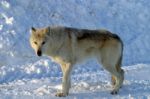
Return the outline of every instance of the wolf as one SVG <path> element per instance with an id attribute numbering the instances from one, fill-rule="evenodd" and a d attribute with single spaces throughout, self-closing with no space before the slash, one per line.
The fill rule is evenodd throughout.
<path id="1" fill-rule="evenodd" d="M 78 63 L 82 62 L 91 57 L 96 58 L 99 63 L 112 75 L 112 82 L 113 88 L 111 92 L 111 94 L 116 94 L 120 91 L 119 90 L 123 83 L 124 77 L 124 71 L 121 67 L 122 60 L 123 54 L 123 43 L 119 36 L 110 32 L 111 31 L 101 29 L 97 30 L 83 29 L 69 27 L 61 26 L 50 26 L 42 28 L 37 28 L 31 27 L 31 30 L 30 43 L 35 52 L 38 56 L 46 55 L 51 57 L 54 61 L 60 64 L 62 71 L 63 75 L 62 80 L 62 92 L 56 93 L 56 96 L 63 97 L 67 96 L 69 94 L 69 90 L 71 87 L 71 71 L 72 71 L 75 64 Z"/>

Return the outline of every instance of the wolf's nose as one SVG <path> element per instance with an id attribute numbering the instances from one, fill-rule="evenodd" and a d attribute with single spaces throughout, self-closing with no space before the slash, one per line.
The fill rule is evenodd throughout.
<path id="1" fill-rule="evenodd" d="M 42 54 L 41 50 L 38 50 L 37 53 L 38 56 L 41 56 Z"/>

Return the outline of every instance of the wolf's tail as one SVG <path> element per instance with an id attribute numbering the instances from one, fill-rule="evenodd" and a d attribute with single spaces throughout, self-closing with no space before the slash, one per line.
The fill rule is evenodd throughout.
<path id="1" fill-rule="evenodd" d="M 121 44 L 121 53 L 117 63 L 116 66 L 117 71 L 124 73 L 124 70 L 121 68 L 123 56 L 123 48 L 124 46 L 122 41 L 118 36 L 118 39 Z"/>

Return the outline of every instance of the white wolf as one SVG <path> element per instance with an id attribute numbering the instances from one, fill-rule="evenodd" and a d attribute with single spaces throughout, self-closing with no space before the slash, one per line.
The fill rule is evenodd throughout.
<path id="1" fill-rule="evenodd" d="M 90 57 L 96 57 L 99 63 L 101 63 L 106 70 L 109 71 L 112 76 L 113 91 L 112 89 L 111 94 L 117 94 L 123 82 L 124 78 L 124 72 L 122 68 L 121 70 L 121 66 L 123 51 L 123 45 L 122 41 L 116 34 L 112 34 L 112 33 L 106 30 L 97 30 L 79 29 L 66 27 L 62 27 L 56 26 L 58 27 L 53 27 L 37 28 L 37 29 L 33 27 L 31 28 L 32 32 L 30 39 L 30 43 L 33 49 L 34 49 L 38 56 L 40 56 L 44 54 L 52 57 L 55 61 L 61 65 L 62 73 L 63 71 L 62 88 L 62 92 L 56 94 L 56 96 L 63 97 L 63 96 L 67 96 L 69 93 L 69 88 L 71 87 L 71 83 L 70 78 L 73 67 L 77 62 L 81 62 Z"/>

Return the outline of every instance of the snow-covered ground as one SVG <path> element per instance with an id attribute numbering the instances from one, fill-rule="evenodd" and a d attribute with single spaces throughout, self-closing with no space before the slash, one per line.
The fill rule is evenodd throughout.
<path id="1" fill-rule="evenodd" d="M 67 99 L 115 99 L 150 99 L 150 76 L 146 76 L 150 74 L 150 65 L 140 64 L 137 65 L 124 67 L 125 73 L 125 79 L 124 84 L 120 91 L 118 95 L 111 95 L 110 92 L 112 87 L 110 83 L 110 77 L 108 72 L 104 71 L 98 70 L 95 72 L 90 72 L 92 71 L 87 72 L 77 73 L 73 75 L 72 76 L 72 87 L 69 96 L 68 95 Z M 3 99 L 56 99 L 59 97 L 55 97 L 55 93 L 61 89 L 61 84 L 60 86 L 61 78 L 62 77 L 45 77 L 47 78 L 43 78 L 37 79 L 39 78 L 26 79 L 16 80 L 11 82 L 5 83 L 0 85 L 0 98 Z M 83 71 L 86 71 L 86 69 L 82 68 Z"/>
<path id="2" fill-rule="evenodd" d="M 53 62 L 49 58 L 45 57 L 40 58 L 35 55 L 29 44 L 29 39 L 31 26 L 40 27 L 51 25 L 57 25 L 70 26 L 80 28 L 97 29 L 104 28 L 118 34 L 122 39 L 124 43 L 124 48 L 123 67 L 125 71 L 125 80 L 124 85 L 117 96 L 113 96 L 109 94 L 111 89 L 110 80 L 110 75 L 100 66 L 97 63 L 94 59 L 90 60 L 79 66 L 73 71 L 72 76 L 72 88 L 70 94 L 67 98 L 72 99 L 84 99 L 82 98 L 91 99 L 111 98 L 126 99 L 130 98 L 133 99 L 150 99 L 150 76 L 149 78 L 150 70 L 150 43 L 150 27 L 149 23 L 150 19 L 150 1 L 148 0 L 80 0 L 0 0 L 0 99 L 48 99 L 56 98 L 55 94 L 60 88 L 62 73 L 60 68 L 58 64 Z"/>

